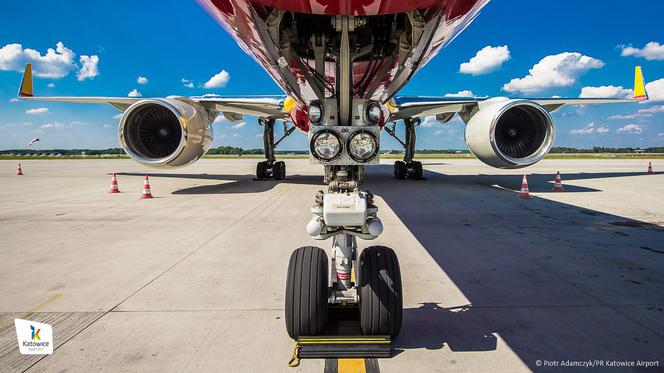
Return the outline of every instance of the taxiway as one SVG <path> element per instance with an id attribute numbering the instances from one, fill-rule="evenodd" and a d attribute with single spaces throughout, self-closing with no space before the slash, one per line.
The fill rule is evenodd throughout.
<path id="1" fill-rule="evenodd" d="M 24 176 L 15 176 L 16 160 L 0 162 L 0 371 L 266 371 L 324 371 L 324 360 L 303 360 L 298 368 L 286 367 L 294 344 L 286 334 L 283 318 L 285 273 L 290 252 L 301 245 L 318 245 L 329 250 L 330 241 L 318 242 L 308 237 L 304 230 L 316 190 L 323 189 L 320 166 L 309 165 L 307 160 L 286 160 L 289 175 L 285 181 L 253 181 L 256 159 L 205 159 L 190 167 L 174 171 L 154 172 L 128 160 L 23 160 Z M 379 243 L 394 248 L 400 258 L 404 289 L 404 319 L 402 333 L 394 343 L 395 357 L 378 361 L 380 372 L 426 371 L 507 372 L 538 370 L 543 361 L 605 359 L 638 361 L 662 359 L 664 340 L 664 174 L 646 175 L 647 162 L 639 160 L 545 160 L 527 170 L 533 200 L 516 198 L 523 170 L 495 170 L 475 160 L 423 160 L 426 181 L 394 181 L 391 163 L 369 168 L 364 188 L 374 193 L 385 231 L 375 242 L 360 241 L 360 248 Z M 15 316 L 53 324 L 56 351 L 50 356 L 20 356 L 12 322 Z M 154 200 L 139 200 L 145 174 L 149 174 Z M 564 193 L 550 192 L 555 171 L 560 170 L 565 187 Z M 108 194 L 111 172 L 118 172 L 120 194 Z M 664 161 L 655 161 L 654 171 L 664 170 Z"/>

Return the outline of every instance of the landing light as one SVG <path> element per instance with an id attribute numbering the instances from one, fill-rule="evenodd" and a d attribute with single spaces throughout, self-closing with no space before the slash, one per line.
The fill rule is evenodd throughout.
<path id="1" fill-rule="evenodd" d="M 374 134 L 368 131 L 358 131 L 348 139 L 348 150 L 350 157 L 359 162 L 366 162 L 374 158 L 378 152 L 379 147 L 377 138 Z"/>
<path id="2" fill-rule="evenodd" d="M 314 135 L 311 141 L 311 151 L 314 157 L 319 160 L 328 162 L 334 160 L 340 156 L 342 151 L 342 144 L 337 134 L 329 130 L 322 130 Z"/>
<path id="3" fill-rule="evenodd" d="M 321 106 L 319 102 L 314 101 L 309 104 L 308 111 L 308 116 L 310 121 L 314 124 L 318 124 L 321 120 L 323 115 L 323 111 Z"/>
<path id="4" fill-rule="evenodd" d="M 368 104 L 366 112 L 367 117 L 368 121 L 374 124 L 378 123 L 382 114 L 382 111 L 379 104 L 377 102 L 373 101 Z"/>

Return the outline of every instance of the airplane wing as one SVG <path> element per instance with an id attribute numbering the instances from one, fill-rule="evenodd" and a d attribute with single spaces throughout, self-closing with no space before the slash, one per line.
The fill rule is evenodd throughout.
<path id="1" fill-rule="evenodd" d="M 223 97 L 215 95 L 205 95 L 184 98 L 187 100 L 199 103 L 209 110 L 221 112 L 231 121 L 241 120 L 243 115 L 247 115 L 278 119 L 289 119 L 288 113 L 296 103 L 292 98 L 285 96 L 265 96 Z M 41 96 L 34 96 L 32 70 L 32 65 L 27 63 L 18 97 L 18 98 L 24 100 L 80 103 L 109 104 L 123 112 L 133 104 L 147 98 L 119 97 L 92 97 L 58 96 L 47 97 Z"/>
<path id="2" fill-rule="evenodd" d="M 446 121 L 452 118 L 456 112 L 457 113 L 466 111 L 470 112 L 488 98 L 440 97 L 404 96 L 396 96 L 388 102 L 388 109 L 391 111 L 390 120 L 408 119 L 423 116 L 437 116 L 439 120 Z M 636 102 L 648 99 L 644 84 L 641 66 L 635 67 L 634 90 L 634 97 L 626 99 L 608 98 L 524 98 L 540 105 L 550 112 L 554 111 L 565 105 L 582 105 L 616 103 Z"/>

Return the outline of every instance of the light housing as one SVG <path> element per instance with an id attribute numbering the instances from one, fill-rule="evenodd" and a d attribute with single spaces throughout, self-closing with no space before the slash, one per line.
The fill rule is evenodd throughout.
<path id="1" fill-rule="evenodd" d="M 375 101 L 371 101 L 367 106 L 366 111 L 366 116 L 368 121 L 373 124 L 378 124 L 382 115 L 382 111 L 379 103 Z"/>
<path id="2" fill-rule="evenodd" d="M 333 131 L 325 129 L 316 133 L 311 139 L 310 144 L 310 150 L 312 155 L 317 159 L 324 162 L 330 162 L 336 160 L 341 156 L 343 149 L 343 144 L 338 134 Z"/>
<path id="3" fill-rule="evenodd" d="M 309 103 L 307 115 L 311 123 L 316 124 L 320 123 L 323 117 L 323 109 L 321 104 L 317 101 L 313 101 Z"/>
<path id="4" fill-rule="evenodd" d="M 357 162 L 367 162 L 373 159 L 378 154 L 379 148 L 379 143 L 376 135 L 372 132 L 364 130 L 359 130 L 354 133 L 348 138 L 347 145 L 347 150 L 350 157 Z"/>

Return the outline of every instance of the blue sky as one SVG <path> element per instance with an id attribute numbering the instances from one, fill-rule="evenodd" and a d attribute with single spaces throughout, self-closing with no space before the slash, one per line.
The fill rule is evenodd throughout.
<path id="1" fill-rule="evenodd" d="M 24 0 L 3 2 L 0 18 L 3 31 L 0 35 L 0 149 L 23 148 L 32 137 L 40 137 L 42 148 L 97 148 L 118 146 L 116 110 L 109 106 L 27 102 L 11 102 L 19 86 L 21 75 L 16 66 L 37 52 L 43 57 L 60 43 L 62 47 L 52 53 L 49 61 L 53 66 L 34 80 L 37 95 L 93 95 L 126 96 L 135 89 L 145 97 L 215 93 L 223 95 L 282 93 L 266 73 L 192 0 L 91 2 L 74 0 L 65 2 Z M 664 3 L 659 1 L 590 0 L 529 1 L 501 0 L 490 3 L 470 26 L 415 76 L 400 93 L 406 95 L 443 95 L 467 90 L 478 96 L 541 97 L 579 97 L 584 87 L 614 86 L 607 88 L 586 88 L 586 94 L 626 95 L 633 84 L 633 67 L 643 65 L 646 81 L 651 83 L 650 95 L 664 100 L 664 34 L 661 25 Z M 641 104 L 623 104 L 563 109 L 553 115 L 557 125 L 556 145 L 581 147 L 604 146 L 664 146 L 664 101 Z M 462 122 L 441 125 L 428 120 L 418 131 L 418 148 L 465 148 Z M 261 146 L 260 129 L 255 118 L 247 117 L 245 125 L 237 126 L 222 122 L 215 124 L 215 144 L 256 148 Z M 306 149 L 306 135 L 299 133 L 280 144 L 280 149 Z M 382 148 L 397 148 L 395 141 L 384 135 Z M 531 77 L 506 85 L 515 78 L 522 79 L 541 61 Z M 477 52 L 491 46 L 475 59 Z"/>

